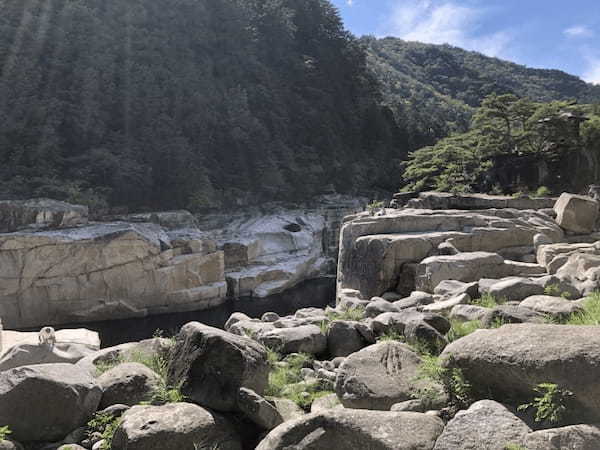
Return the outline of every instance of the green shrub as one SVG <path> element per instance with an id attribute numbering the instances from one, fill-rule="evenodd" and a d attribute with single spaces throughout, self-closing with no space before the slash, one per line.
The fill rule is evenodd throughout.
<path id="1" fill-rule="evenodd" d="M 600 325 L 600 292 L 593 292 L 583 303 L 583 311 L 572 314 L 563 322 L 568 325 Z"/>
<path id="2" fill-rule="evenodd" d="M 12 432 L 9 428 L 8 426 L 0 426 L 0 442 L 7 439 L 8 437 Z"/>
<path id="3" fill-rule="evenodd" d="M 536 190 L 535 195 L 537 197 L 545 197 L 550 195 L 551 193 L 550 189 L 545 186 L 541 186 Z"/>
<path id="4" fill-rule="evenodd" d="M 430 355 L 422 355 L 422 362 L 419 368 L 419 372 L 418 379 L 429 379 L 442 385 L 449 398 L 450 404 L 457 409 L 466 409 L 473 402 L 472 387 L 465 378 L 461 370 L 456 368 L 451 369 L 442 367 L 441 362 L 439 357 Z"/>
<path id="5" fill-rule="evenodd" d="M 286 398 L 294 402 L 303 409 L 308 411 L 313 401 L 317 398 L 332 393 L 331 391 L 327 390 L 320 380 L 310 383 L 304 381 L 300 370 L 312 362 L 312 355 L 300 354 L 288 355 L 283 361 L 272 362 L 268 385 L 265 391 L 265 395 L 275 397 Z M 284 364 L 277 364 L 277 362 L 281 362 Z"/>
<path id="6" fill-rule="evenodd" d="M 354 321 L 359 321 L 365 318 L 365 308 L 361 306 L 357 306 L 344 309 L 340 311 L 330 311 L 326 314 L 329 321 L 339 320 Z"/>
<path id="7" fill-rule="evenodd" d="M 121 354 L 116 354 L 108 359 L 95 363 L 96 370 L 98 377 L 104 373 L 125 362 L 126 362 Z"/>
<path id="8" fill-rule="evenodd" d="M 376 200 L 373 201 L 367 205 L 367 209 L 370 215 L 374 215 L 377 210 L 384 208 L 385 204 L 383 201 L 375 201 Z"/>
<path id="9" fill-rule="evenodd" d="M 406 342 L 406 340 L 404 336 L 400 333 L 396 331 L 392 330 L 387 330 L 386 332 L 381 335 L 377 337 L 377 341 L 380 342 L 389 341 L 393 341 Z"/>
<path id="10" fill-rule="evenodd" d="M 110 450 L 112 445 L 112 441 L 114 434 L 121 423 L 121 419 L 114 417 L 110 414 L 107 413 L 97 412 L 90 421 L 86 424 L 86 433 L 88 437 L 95 433 L 100 433 L 101 437 L 104 441 L 101 447 L 101 450 Z"/>
<path id="11" fill-rule="evenodd" d="M 555 383 L 540 383 L 533 389 L 538 395 L 529 403 L 523 404 L 518 407 L 518 411 L 522 411 L 531 408 L 535 409 L 535 422 L 547 422 L 553 425 L 560 424 L 563 420 L 569 409 L 569 403 L 574 393 L 564 389 L 560 389 Z"/>
<path id="12" fill-rule="evenodd" d="M 491 294 L 485 293 L 478 299 L 472 300 L 471 304 L 483 307 L 489 308 L 493 308 L 497 306 L 506 302 L 506 299 L 502 298 L 497 298 Z"/>
<path id="13" fill-rule="evenodd" d="M 476 330 L 482 328 L 481 322 L 477 320 L 463 322 L 459 320 L 455 319 L 450 319 L 451 328 L 446 337 L 450 343 L 454 341 L 470 334 Z"/>

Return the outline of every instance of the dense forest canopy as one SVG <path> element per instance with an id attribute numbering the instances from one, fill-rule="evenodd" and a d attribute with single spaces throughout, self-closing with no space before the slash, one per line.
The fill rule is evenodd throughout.
<path id="1" fill-rule="evenodd" d="M 586 102 L 599 102 L 600 89 L 559 71 L 536 70 L 451 47 L 411 43 L 395 39 L 354 38 L 344 27 L 337 10 L 325 0 L 7 0 L 1 1 L 0 25 L 0 199 L 45 196 L 97 206 L 127 206 L 132 209 L 185 208 L 195 210 L 275 200 L 303 200 L 325 192 L 358 193 L 395 190 L 402 181 L 402 162 L 415 150 L 435 144 L 441 138 L 468 130 L 477 107 L 489 94 L 512 94 L 539 102 L 575 100 Z"/>
<path id="2" fill-rule="evenodd" d="M 88 203 L 163 208 L 199 208 L 266 199 L 300 199 L 329 190 L 351 193 L 361 189 L 393 189 L 398 183 L 397 165 L 406 154 L 405 138 L 401 135 L 388 111 L 380 106 L 377 85 L 365 66 L 365 54 L 356 40 L 344 29 L 336 10 L 324 0 L 4 0 L 0 20 L 0 65 L 3 69 L 0 85 L 0 188 L 3 197 L 50 196 Z"/>

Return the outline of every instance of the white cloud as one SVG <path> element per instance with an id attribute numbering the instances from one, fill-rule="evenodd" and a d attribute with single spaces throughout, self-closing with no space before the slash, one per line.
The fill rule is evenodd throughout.
<path id="1" fill-rule="evenodd" d="M 351 7 L 352 6 L 354 5 L 354 0 L 346 0 L 347 5 Z"/>
<path id="2" fill-rule="evenodd" d="M 594 35 L 593 31 L 587 27 L 582 25 L 575 25 L 564 30 L 563 33 L 568 37 L 574 38 L 581 37 L 590 37 Z"/>
<path id="3" fill-rule="evenodd" d="M 590 59 L 588 66 L 588 68 L 582 77 L 587 82 L 596 84 L 600 84 L 600 59 Z"/>
<path id="4" fill-rule="evenodd" d="M 455 1 L 419 0 L 397 0 L 389 20 L 384 26 L 383 30 L 384 34 L 396 36 L 406 40 L 437 44 L 445 43 L 464 48 L 478 51 L 490 56 L 498 56 L 505 50 L 513 38 L 510 32 L 506 31 L 491 33 L 479 33 L 480 29 L 478 23 L 485 13 L 485 10 L 461 5 Z"/>

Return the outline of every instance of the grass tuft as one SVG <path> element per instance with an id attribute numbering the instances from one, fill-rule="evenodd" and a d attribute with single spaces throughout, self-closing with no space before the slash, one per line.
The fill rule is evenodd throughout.
<path id="1" fill-rule="evenodd" d="M 472 333 L 478 329 L 482 328 L 482 323 L 478 320 L 462 322 L 462 321 L 455 319 L 450 319 L 451 327 L 450 331 L 447 334 L 447 338 L 449 342 L 452 342 L 459 339 Z"/>

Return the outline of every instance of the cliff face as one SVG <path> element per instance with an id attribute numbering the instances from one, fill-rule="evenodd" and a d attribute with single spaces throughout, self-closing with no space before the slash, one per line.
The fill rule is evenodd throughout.
<path id="1" fill-rule="evenodd" d="M 310 208 L 290 210 L 280 209 L 269 214 L 255 212 L 203 217 L 199 226 L 192 214 L 182 211 L 142 214 L 107 218 L 110 222 L 88 223 L 86 214 L 78 221 L 57 220 L 61 217 L 71 217 L 80 208 L 75 205 L 33 202 L 37 208 L 33 213 L 21 214 L 16 222 L 14 212 L 21 203 L 3 202 L 0 206 L 1 215 L 15 232 L 0 234 L 0 316 L 6 328 L 16 328 L 125 318 L 165 313 L 207 309 L 225 302 L 227 298 L 261 298 L 284 292 L 305 280 L 334 274 L 338 223 L 344 215 L 359 210 L 360 201 L 349 200 L 342 206 L 324 203 Z"/>

